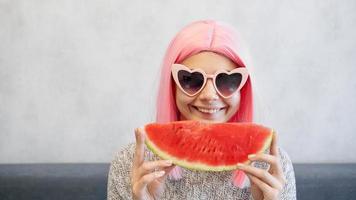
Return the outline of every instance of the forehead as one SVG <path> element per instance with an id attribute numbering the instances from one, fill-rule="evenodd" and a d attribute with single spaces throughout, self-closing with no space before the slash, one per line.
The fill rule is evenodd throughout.
<path id="1" fill-rule="evenodd" d="M 201 52 L 187 58 L 181 63 L 191 69 L 194 69 L 199 68 L 205 71 L 206 73 L 211 74 L 215 73 L 218 70 L 225 69 L 223 70 L 230 71 L 237 67 L 237 65 L 232 61 L 228 58 L 219 54 L 213 52 L 209 52 L 207 51 L 205 52 Z"/>

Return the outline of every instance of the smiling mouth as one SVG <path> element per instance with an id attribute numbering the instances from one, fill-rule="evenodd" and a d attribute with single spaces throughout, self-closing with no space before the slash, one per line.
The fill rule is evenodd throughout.
<path id="1" fill-rule="evenodd" d="M 218 112 L 224 109 L 225 109 L 225 107 L 219 108 L 204 108 L 195 106 L 191 106 L 200 112 L 206 114 L 213 114 Z"/>

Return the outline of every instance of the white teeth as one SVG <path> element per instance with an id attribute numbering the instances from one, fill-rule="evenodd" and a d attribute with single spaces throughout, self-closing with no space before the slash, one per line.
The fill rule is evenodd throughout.
<path id="1" fill-rule="evenodd" d="M 206 113 L 212 114 L 217 112 L 221 109 L 206 109 L 197 107 L 199 111 Z"/>

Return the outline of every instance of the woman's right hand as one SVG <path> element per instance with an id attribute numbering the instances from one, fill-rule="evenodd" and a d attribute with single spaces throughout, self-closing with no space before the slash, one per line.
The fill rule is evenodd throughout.
<path id="1" fill-rule="evenodd" d="M 164 182 L 168 174 L 174 167 L 171 161 L 166 160 L 148 161 L 144 161 L 144 145 L 145 135 L 141 129 L 135 129 L 136 143 L 136 147 L 133 164 L 131 177 L 131 181 L 133 196 L 133 200 L 148 200 L 159 199 L 163 193 L 164 189 Z"/>

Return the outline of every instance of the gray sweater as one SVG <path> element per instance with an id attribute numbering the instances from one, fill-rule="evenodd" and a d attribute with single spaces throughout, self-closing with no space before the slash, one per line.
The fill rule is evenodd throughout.
<path id="1" fill-rule="evenodd" d="M 179 180 L 173 180 L 167 179 L 165 183 L 165 190 L 161 199 L 165 199 L 169 200 L 174 199 L 210 199 L 208 200 L 217 199 L 253 199 L 249 187 L 242 189 L 235 187 L 231 182 L 232 171 L 222 172 L 205 172 L 193 171 L 182 168 L 183 174 L 183 178 Z M 130 177 L 135 147 L 135 143 L 129 145 L 117 152 L 111 164 L 108 179 L 107 200 L 132 199 L 132 194 Z M 285 151 L 279 148 L 283 170 L 287 181 L 280 198 L 282 200 L 292 200 L 296 199 L 296 195 L 295 176 L 291 160 Z M 146 160 L 157 160 L 158 158 L 153 154 L 149 150 L 145 149 Z M 261 162 L 255 162 L 254 166 L 261 168 L 267 169 L 268 164 Z"/>

